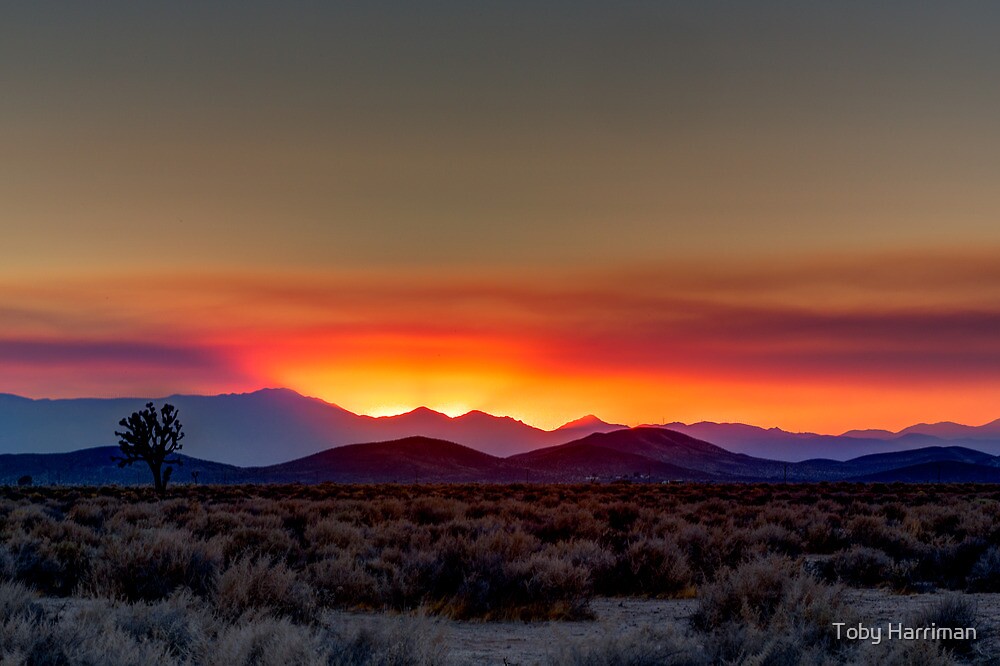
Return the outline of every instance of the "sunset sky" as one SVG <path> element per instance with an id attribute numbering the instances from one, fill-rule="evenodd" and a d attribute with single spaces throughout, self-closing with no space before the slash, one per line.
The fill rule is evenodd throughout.
<path id="1" fill-rule="evenodd" d="M 947 420 L 976 424 L 1000 418 L 1000 4 L 984 2 L 461 2 L 265 3 L 233 2 L 7 3 L 0 14 L 0 391 L 35 397 L 122 396 L 233 392 L 280 385 L 368 414 L 392 414 L 425 405 L 453 415 L 477 408 L 550 428 L 589 412 L 620 423 L 714 420 L 826 432 Z"/>

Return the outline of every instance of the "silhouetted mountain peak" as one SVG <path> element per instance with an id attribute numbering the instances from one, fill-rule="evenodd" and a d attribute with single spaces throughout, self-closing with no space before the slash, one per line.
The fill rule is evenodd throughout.
<path id="1" fill-rule="evenodd" d="M 452 418 L 443 413 L 434 410 L 425 406 L 421 406 L 401 414 L 391 416 L 381 417 L 387 419 L 419 418 L 440 419 L 450 419 Z"/>
<path id="2" fill-rule="evenodd" d="M 891 431 L 883 429 L 852 429 L 841 434 L 842 437 L 861 438 L 887 439 L 894 436 L 896 434 Z"/>
<path id="3" fill-rule="evenodd" d="M 332 457 L 343 457 L 360 451 L 385 455 L 419 456 L 424 463 L 433 463 L 436 459 L 451 457 L 457 455 L 480 460 L 499 460 L 494 457 L 463 445 L 437 438 L 422 436 L 411 436 L 403 438 L 378 442 L 364 443 L 335 447 L 286 464 L 296 464 L 302 461 L 315 460 Z"/>
<path id="4" fill-rule="evenodd" d="M 499 416 L 490 414 L 480 410 L 472 410 L 455 418 L 456 420 L 469 421 L 482 421 L 499 422 L 522 423 L 508 416 Z"/>
<path id="5" fill-rule="evenodd" d="M 927 423 L 918 423 L 898 431 L 901 433 L 911 431 L 921 432 L 930 429 L 942 429 L 965 428 L 970 426 L 968 426 L 951 421 L 939 421 L 941 422 Z"/>
<path id="6" fill-rule="evenodd" d="M 568 422 L 556 429 L 558 430 L 562 430 L 585 427 L 591 427 L 610 426 L 611 424 L 592 414 L 588 414 L 577 419 Z"/>
<path id="7" fill-rule="evenodd" d="M 283 387 L 265 387 L 255 391 L 240 393 L 232 393 L 228 395 L 244 395 L 257 394 L 265 396 L 270 395 L 296 397 L 306 397 L 296 391 L 295 390 Z"/>
<path id="8" fill-rule="evenodd" d="M 678 432 L 656 427 L 638 427 L 611 431 L 606 433 L 593 433 L 572 442 L 558 446 L 531 452 L 523 456 L 533 456 L 543 451 L 551 451 L 581 446 L 595 446 L 621 452 L 632 453 L 660 461 L 671 462 L 678 458 L 684 458 L 692 456 L 734 456 L 744 458 L 748 457 L 731 453 L 715 445 Z"/>

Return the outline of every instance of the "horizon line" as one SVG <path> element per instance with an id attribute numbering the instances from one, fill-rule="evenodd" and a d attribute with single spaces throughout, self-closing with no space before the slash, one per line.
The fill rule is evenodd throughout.
<path id="1" fill-rule="evenodd" d="M 308 400 L 314 400 L 356 416 L 379 420 L 396 418 L 419 412 L 429 412 L 453 421 L 474 414 L 480 414 L 499 419 L 509 419 L 544 432 L 555 432 L 573 423 L 591 417 L 606 425 L 619 426 L 630 429 L 644 427 L 664 427 L 675 424 L 687 427 L 706 424 L 723 426 L 730 425 L 751 427 L 763 430 L 779 430 L 789 434 L 843 437 L 852 432 L 877 431 L 898 435 L 911 428 L 923 426 L 953 425 L 971 428 L 981 428 L 997 422 L 1000 418 L 974 425 L 947 420 L 943 421 L 914 423 L 898 430 L 870 427 L 853 427 L 838 433 L 787 430 L 779 426 L 766 426 L 738 421 L 717 421 L 701 420 L 688 423 L 681 421 L 645 422 L 633 424 L 612 423 L 590 412 L 550 429 L 546 429 L 512 415 L 494 413 L 479 409 L 473 409 L 453 415 L 426 405 L 420 405 L 397 412 L 378 414 L 355 412 L 323 398 L 308 395 L 289 387 L 275 386 L 263 386 L 252 390 L 217 393 L 192 393 L 176 392 L 155 397 L 131 395 L 92 395 L 65 397 L 39 397 L 0 391 L 0 396 L 7 396 L 31 401 L 110 400 L 162 401 L 177 397 L 196 397 L 206 398 L 232 396 L 243 396 L 269 392 L 287 392 Z"/>

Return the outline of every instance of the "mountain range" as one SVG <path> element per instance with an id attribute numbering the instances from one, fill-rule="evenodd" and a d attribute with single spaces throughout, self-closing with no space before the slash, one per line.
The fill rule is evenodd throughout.
<path id="1" fill-rule="evenodd" d="M 794 462 L 820 457 L 843 460 L 873 453 L 903 451 L 934 446 L 962 446 L 1000 455 L 1000 423 L 995 421 L 982 426 L 965 426 L 948 423 L 915 425 L 896 432 L 881 430 L 854 430 L 838 435 L 788 432 L 777 428 L 763 428 L 747 424 L 703 422 L 687 424 L 677 422 L 664 424 L 662 427 L 712 442 L 735 452 Z"/>
<path id="2" fill-rule="evenodd" d="M 625 479 L 640 482 L 694 481 L 698 482 L 931 481 L 1000 482 L 1000 458 L 964 447 L 934 447 L 864 456 L 844 461 L 821 459 L 798 462 L 785 462 L 747 456 L 664 428 L 642 427 L 587 435 L 571 442 L 501 458 L 453 442 L 421 436 L 336 447 L 277 465 L 242 467 L 184 457 L 172 478 L 179 483 L 254 483 L 505 482 L 606 482 Z M 0 484 L 11 484 L 26 474 L 39 484 L 148 484 L 149 474 L 143 463 L 121 470 L 113 460 L 117 447 L 98 447 L 69 453 L 0 455 Z"/>
<path id="3" fill-rule="evenodd" d="M 508 417 L 496 417 L 477 410 L 455 418 L 423 407 L 398 416 L 376 417 L 355 414 L 336 405 L 285 389 L 264 389 L 250 393 L 212 396 L 175 395 L 155 400 L 157 404 L 168 402 L 178 408 L 186 434 L 184 447 L 204 459 L 244 466 L 270 465 L 306 456 L 332 447 L 363 442 L 391 440 L 416 435 L 457 441 L 494 456 L 505 456 L 567 441 L 607 426 L 595 419 L 568 424 L 561 430 L 545 431 Z M 146 404 L 146 398 L 35 400 L 0 393 L 0 453 L 55 453 L 117 443 L 114 433 L 119 419 Z"/>
<path id="4" fill-rule="evenodd" d="M 493 457 L 504 459 L 586 439 L 590 435 L 628 431 L 627 426 L 604 421 L 590 414 L 553 430 L 543 430 L 514 419 L 475 411 L 454 418 L 424 407 L 397 416 L 375 417 L 355 414 L 336 405 L 286 389 L 265 389 L 249 393 L 211 396 L 175 395 L 155 400 L 176 405 L 187 434 L 184 451 L 200 459 L 244 468 L 272 466 L 347 445 L 422 437 L 457 443 Z M 1000 420 L 979 427 L 952 423 L 920 424 L 895 432 L 880 430 L 854 430 L 838 435 L 793 432 L 738 423 L 670 423 L 647 428 L 663 429 L 716 445 L 728 453 L 773 461 L 816 464 L 813 459 L 844 461 L 868 455 L 929 448 L 962 447 L 991 454 L 1000 454 Z M 0 453 L 63 453 L 114 444 L 117 420 L 148 402 L 142 398 L 36 400 L 0 393 Z M 576 448 L 566 462 L 585 466 L 588 455 L 586 448 Z M 621 452 L 617 466 L 630 469 L 634 462 Z M 551 451 L 537 455 L 565 457 L 569 454 Z"/>

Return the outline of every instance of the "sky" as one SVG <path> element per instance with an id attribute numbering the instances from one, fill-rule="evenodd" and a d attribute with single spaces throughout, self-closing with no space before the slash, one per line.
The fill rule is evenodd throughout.
<path id="1" fill-rule="evenodd" d="M 1000 417 L 1000 90 L 1000 6 L 984 2 L 463 2 L 244 2 L 6 3 L 0 17 L 0 391 L 35 397 L 220 393 L 282 385 L 365 414 L 391 414 L 424 405 L 455 415 L 476 408 L 550 428 L 589 412 L 620 423 L 715 420 L 827 432 L 945 420 L 977 424 Z"/>

